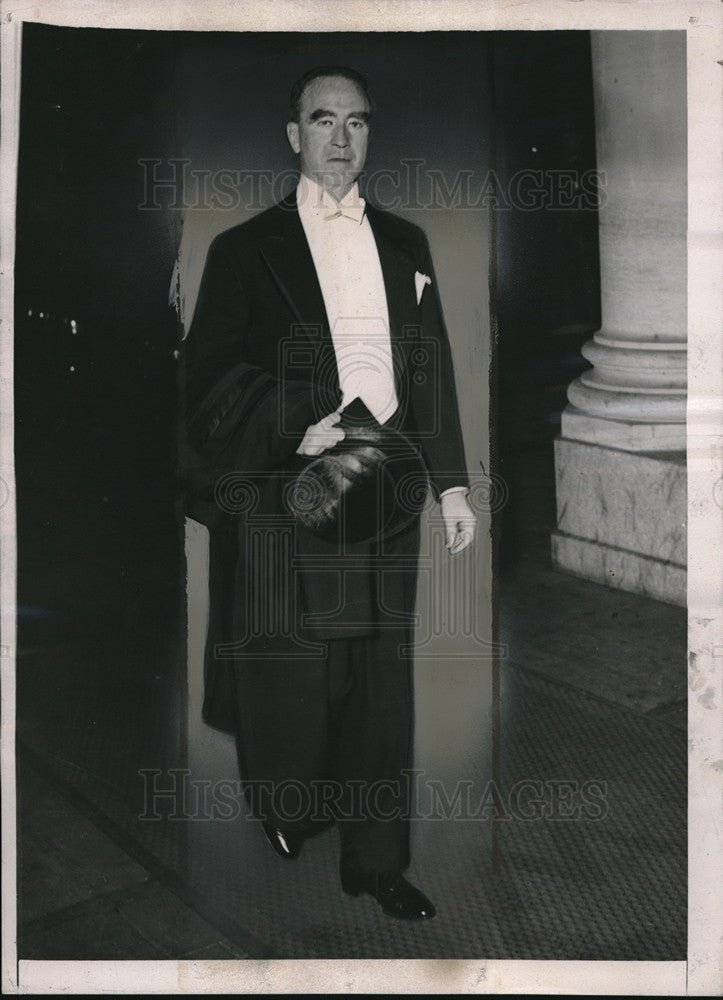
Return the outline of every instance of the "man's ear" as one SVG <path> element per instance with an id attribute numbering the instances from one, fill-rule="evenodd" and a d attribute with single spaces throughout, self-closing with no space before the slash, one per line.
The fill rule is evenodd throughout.
<path id="1" fill-rule="evenodd" d="M 299 132 L 299 123 L 291 120 L 286 127 L 287 138 L 293 150 L 297 155 L 300 151 Z"/>

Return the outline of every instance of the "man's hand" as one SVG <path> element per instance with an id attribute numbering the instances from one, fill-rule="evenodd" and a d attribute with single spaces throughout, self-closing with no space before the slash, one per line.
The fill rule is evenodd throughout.
<path id="1" fill-rule="evenodd" d="M 316 424 L 308 427 L 302 441 L 297 450 L 297 454 L 308 456 L 318 456 L 344 439 L 346 433 L 341 429 L 335 426 L 341 419 L 341 411 L 339 410 L 323 418 Z"/>
<path id="2" fill-rule="evenodd" d="M 466 493 L 460 491 L 443 495 L 440 500 L 442 516 L 444 521 L 446 533 L 446 545 L 451 555 L 461 552 L 471 544 L 474 538 L 476 526 L 476 517 L 468 502 Z"/>

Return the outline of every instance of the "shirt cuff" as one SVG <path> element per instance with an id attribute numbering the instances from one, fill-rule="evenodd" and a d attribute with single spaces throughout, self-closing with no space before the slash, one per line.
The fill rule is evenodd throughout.
<path id="1" fill-rule="evenodd" d="M 455 487 L 452 487 L 445 490 L 439 495 L 440 501 L 444 496 L 456 493 L 462 492 L 466 495 L 470 494 L 469 493 L 469 488 L 465 486 L 459 486 Z"/>

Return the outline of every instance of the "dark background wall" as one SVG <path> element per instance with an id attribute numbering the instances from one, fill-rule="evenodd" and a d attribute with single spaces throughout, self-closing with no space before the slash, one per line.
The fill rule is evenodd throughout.
<path id="1" fill-rule="evenodd" d="M 400 159 L 421 161 L 421 180 L 378 185 L 382 201 L 428 230 L 456 356 L 470 460 L 487 462 L 488 367 L 493 353 L 494 466 L 509 480 L 512 496 L 499 521 L 505 558 L 513 558 L 523 522 L 515 501 L 513 456 L 548 445 L 564 400 L 564 387 L 580 366 L 578 346 L 598 318 L 594 211 L 510 208 L 490 214 L 488 170 L 505 190 L 519 169 L 579 169 L 594 165 L 588 37 L 585 33 L 426 33 L 422 35 L 233 35 L 116 31 L 24 26 L 16 272 L 16 381 L 20 643 L 18 674 L 20 735 L 49 737 L 63 753 L 107 773 L 111 761 L 124 768 L 183 753 L 183 565 L 175 470 L 175 323 L 168 306 L 169 283 L 179 244 L 190 289 L 212 234 L 253 213 L 277 193 L 267 187 L 260 203 L 199 203 L 194 180 L 180 199 L 167 187 L 148 205 L 148 161 L 158 159 L 167 178 L 170 159 L 187 160 L 192 169 L 284 170 L 294 165 L 283 131 L 289 82 L 314 62 L 350 62 L 374 83 L 376 122 L 368 173 L 400 168 Z M 436 170 L 447 192 L 433 200 L 428 173 Z M 488 274 L 492 275 L 492 330 L 488 297 Z M 470 185 L 453 193 L 461 171 Z"/>
<path id="2" fill-rule="evenodd" d="M 579 349 L 600 324 L 600 301 L 597 220 L 597 199 L 605 197 L 605 181 L 597 175 L 589 32 L 550 32 L 501 32 L 494 35 L 492 77 L 495 130 L 494 164 L 501 196 L 498 210 L 494 215 L 496 256 L 492 284 L 494 334 L 497 348 L 493 374 L 494 465 L 509 487 L 509 499 L 496 521 L 498 579 L 504 587 L 504 572 L 515 569 L 535 545 L 543 559 L 549 558 L 549 534 L 556 524 L 552 445 L 566 401 L 566 386 L 588 366 Z"/>
<path id="3" fill-rule="evenodd" d="M 181 563 L 174 495 L 175 325 L 167 308 L 169 278 L 175 253 L 177 220 L 171 211 L 141 212 L 138 158 L 145 150 L 174 148 L 173 39 L 160 33 L 69 29 L 25 24 L 23 37 L 16 264 L 15 329 L 16 465 L 18 508 L 18 711 L 19 735 L 34 743 L 50 742 L 54 752 L 110 778 L 158 757 L 160 744 L 178 744 Z"/>

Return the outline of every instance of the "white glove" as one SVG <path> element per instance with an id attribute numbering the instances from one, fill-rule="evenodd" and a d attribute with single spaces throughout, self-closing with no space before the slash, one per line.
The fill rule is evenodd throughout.
<path id="1" fill-rule="evenodd" d="M 445 526 L 446 534 L 446 546 L 452 555 L 461 552 L 471 544 L 475 536 L 476 522 L 476 517 L 468 502 L 466 492 L 456 491 L 443 495 L 440 499 L 441 511 Z"/>
<path id="2" fill-rule="evenodd" d="M 335 425 L 341 420 L 341 411 L 337 411 L 325 417 L 316 424 L 308 427 L 296 453 L 307 456 L 318 456 L 344 439 L 346 433 Z"/>

